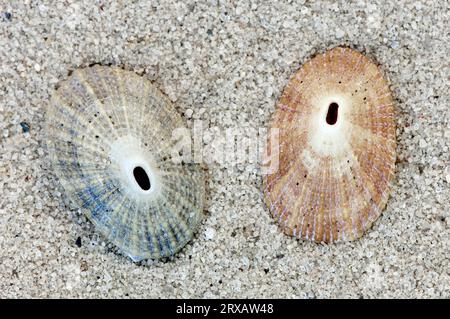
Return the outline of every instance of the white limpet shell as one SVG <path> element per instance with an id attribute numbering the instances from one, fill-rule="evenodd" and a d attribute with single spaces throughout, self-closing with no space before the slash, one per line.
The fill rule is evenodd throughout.
<path id="1" fill-rule="evenodd" d="M 173 163 L 170 153 L 175 142 L 172 138 L 173 130 L 184 127 L 184 123 L 170 101 L 151 83 L 135 73 L 115 67 L 95 66 L 77 70 L 54 92 L 46 116 L 48 150 L 53 169 L 70 199 L 80 207 L 95 226 L 97 230 L 135 261 L 149 258 L 156 259 L 174 255 L 190 240 L 202 216 L 205 191 L 205 174 L 199 164 Z"/>
<path id="2" fill-rule="evenodd" d="M 279 168 L 264 177 L 264 190 L 265 200 L 273 216 L 287 234 L 318 242 L 330 242 L 360 238 L 380 215 L 387 202 L 396 159 L 395 119 L 393 99 L 387 82 L 376 65 L 357 51 L 346 48 L 335 48 L 313 58 L 303 65 L 286 87 L 280 99 L 270 127 L 279 130 L 279 149 L 271 153 L 269 146 L 266 163 L 278 158 Z"/>

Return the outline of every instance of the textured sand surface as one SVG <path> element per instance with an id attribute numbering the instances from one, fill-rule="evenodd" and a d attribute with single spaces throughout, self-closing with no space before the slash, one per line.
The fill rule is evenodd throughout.
<path id="1" fill-rule="evenodd" d="M 298 1 L 296 5 L 258 1 L 207 1 L 196 4 L 170 0 L 112 4 L 108 1 L 0 1 L 0 297 L 285 297 L 289 298 L 354 297 L 450 297 L 449 259 L 450 187 L 450 114 L 448 89 L 449 41 L 448 35 L 449 9 L 446 1 L 356 1 L 352 2 Z M 254 166 L 212 163 L 209 167 L 208 202 L 204 219 L 193 241 L 172 260 L 135 264 L 102 240 L 83 216 L 69 205 L 44 159 L 43 136 L 44 110 L 57 83 L 66 77 L 69 70 L 95 63 L 120 65 L 149 79 L 169 96 L 185 119 L 201 119 L 208 130 L 204 137 L 206 143 L 214 133 L 230 128 L 258 128 L 267 126 L 283 87 L 301 64 L 315 54 L 338 45 L 346 45 L 359 50 L 378 63 L 390 81 L 397 108 L 397 157 L 396 176 L 386 210 L 365 236 L 354 242 L 335 245 L 321 245 L 286 237 L 272 219 L 261 198 L 261 178 Z"/>

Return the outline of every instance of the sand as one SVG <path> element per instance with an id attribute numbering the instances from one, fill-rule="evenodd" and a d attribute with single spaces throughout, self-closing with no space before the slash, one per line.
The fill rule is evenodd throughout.
<path id="1" fill-rule="evenodd" d="M 448 41 L 449 9 L 446 1 L 375 1 L 361 0 L 353 2 L 298 1 L 294 4 L 271 3 L 264 1 L 203 1 L 199 3 L 175 1 L 145 1 L 128 4 L 97 1 L 0 1 L 0 298 L 61 297 L 201 298 L 224 297 L 304 298 L 375 297 L 449 298 L 450 118 L 448 87 Z M 212 163 L 208 167 L 208 201 L 204 219 L 192 241 L 176 257 L 169 260 L 134 263 L 105 241 L 77 209 L 72 208 L 45 160 L 44 135 L 45 108 L 57 83 L 71 70 L 94 63 L 118 65 L 141 74 L 166 93 L 188 121 L 201 120 L 210 131 L 222 132 L 230 128 L 263 128 L 267 126 L 277 100 L 292 74 L 312 56 L 338 45 L 350 46 L 362 52 L 378 63 L 391 84 L 397 111 L 397 157 L 396 176 L 386 210 L 368 233 L 358 241 L 333 245 L 321 245 L 286 237 L 272 219 L 261 198 L 261 177 L 255 166 Z"/>

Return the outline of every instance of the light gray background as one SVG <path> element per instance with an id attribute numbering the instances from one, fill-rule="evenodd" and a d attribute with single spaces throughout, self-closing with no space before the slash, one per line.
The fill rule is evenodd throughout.
<path id="1" fill-rule="evenodd" d="M 294 4 L 275 1 L 203 1 L 199 3 L 179 1 L 105 2 L 97 1 L 0 1 L 0 12 L 11 12 L 11 20 L 0 14 L 0 297 L 315 297 L 449 297 L 450 118 L 448 89 L 449 43 L 448 32 L 449 10 L 447 1 L 298 1 Z M 284 86 L 302 63 L 315 54 L 338 45 L 347 45 L 363 52 L 378 63 L 390 81 L 397 107 L 398 161 L 391 197 L 383 215 L 362 239 L 352 243 L 322 246 L 284 236 L 272 220 L 260 197 L 260 178 L 255 171 L 214 165 L 210 167 L 208 204 L 206 216 L 193 241 L 173 260 L 137 265 L 118 253 L 100 238 L 89 223 L 77 211 L 67 208 L 55 178 L 47 171 L 42 144 L 45 109 L 56 83 L 67 76 L 68 70 L 94 63 L 117 64 L 143 75 L 165 92 L 184 116 L 210 121 L 209 126 L 221 131 L 230 127 L 266 127 Z M 30 133 L 22 133 L 20 121 L 29 122 Z M 79 235 L 82 240 L 81 249 L 74 244 Z"/>

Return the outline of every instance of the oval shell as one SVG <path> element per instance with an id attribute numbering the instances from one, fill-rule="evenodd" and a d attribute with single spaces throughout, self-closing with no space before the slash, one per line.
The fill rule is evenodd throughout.
<path id="1" fill-rule="evenodd" d="M 328 242 L 352 240 L 361 237 L 364 233 L 380 215 L 387 202 L 391 182 L 393 178 L 396 153 L 394 104 L 388 84 L 377 66 L 359 52 L 346 48 L 335 48 L 311 59 L 300 68 L 286 87 L 279 101 L 271 125 L 271 129 L 279 129 L 279 149 L 267 155 L 266 162 L 278 157 L 279 169 L 264 177 L 264 192 L 265 200 L 273 216 L 287 234 L 318 242 Z"/>
<path id="2" fill-rule="evenodd" d="M 190 240 L 202 216 L 205 189 L 204 170 L 197 164 L 176 164 L 171 160 L 172 134 L 173 129 L 184 127 L 182 120 L 171 103 L 157 88 L 137 74 L 114 67 L 95 66 L 74 71 L 64 83 L 55 91 L 47 112 L 47 145 L 53 169 L 70 199 L 79 206 L 93 223 L 98 231 L 135 261 L 150 258 L 156 259 L 173 255 Z"/>

